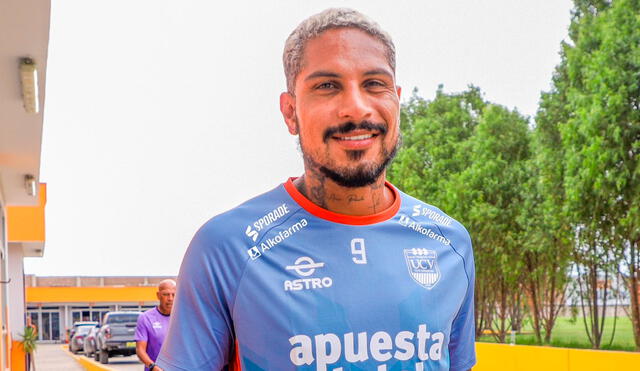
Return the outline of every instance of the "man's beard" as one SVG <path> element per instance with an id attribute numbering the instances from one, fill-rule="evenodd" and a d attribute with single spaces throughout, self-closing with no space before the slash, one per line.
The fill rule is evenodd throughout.
<path id="1" fill-rule="evenodd" d="M 325 155 L 329 160 L 328 164 L 322 165 L 315 161 L 311 155 L 304 150 L 303 137 L 299 137 L 301 150 L 306 166 L 318 171 L 323 175 L 342 187 L 351 188 L 356 188 L 370 185 L 377 181 L 386 168 L 394 158 L 401 144 L 401 137 L 399 133 L 396 143 L 390 151 L 383 147 L 380 152 L 381 161 L 364 163 L 353 167 L 338 167 L 334 166 L 327 152 Z M 374 129 L 379 131 L 381 136 L 386 135 L 387 130 L 384 125 L 362 122 L 358 124 L 348 122 L 336 128 L 330 128 L 325 131 L 324 138 L 325 143 L 336 133 L 347 133 L 359 129 Z M 354 150 L 352 151 L 347 151 L 347 157 L 353 161 L 358 161 L 364 154 L 365 150 Z"/>

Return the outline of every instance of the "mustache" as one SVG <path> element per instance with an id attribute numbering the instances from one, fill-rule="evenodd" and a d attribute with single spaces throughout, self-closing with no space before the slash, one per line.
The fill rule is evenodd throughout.
<path id="1" fill-rule="evenodd" d="M 374 123 L 369 121 L 363 121 L 357 124 L 351 121 L 342 124 L 338 126 L 327 128 L 324 133 L 323 137 L 323 141 L 326 143 L 330 138 L 336 134 L 346 134 L 353 131 L 358 130 L 362 130 L 379 131 L 383 135 L 387 133 L 387 129 L 386 125 Z"/>

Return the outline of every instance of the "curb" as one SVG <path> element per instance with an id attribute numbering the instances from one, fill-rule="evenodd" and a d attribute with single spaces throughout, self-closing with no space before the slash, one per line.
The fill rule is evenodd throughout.
<path id="1" fill-rule="evenodd" d="M 63 345 L 62 348 L 66 353 L 77 361 L 85 370 L 90 371 L 118 371 L 114 369 L 98 363 L 84 356 L 79 356 L 74 354 L 69 351 L 67 345 Z"/>

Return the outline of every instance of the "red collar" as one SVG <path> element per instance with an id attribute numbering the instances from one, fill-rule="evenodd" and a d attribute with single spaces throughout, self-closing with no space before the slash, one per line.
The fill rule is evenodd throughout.
<path id="1" fill-rule="evenodd" d="M 401 198 L 396 188 L 390 183 L 385 180 L 385 186 L 393 192 L 394 200 L 391 206 L 381 212 L 369 215 L 359 216 L 349 215 L 337 213 L 327 210 L 313 203 L 302 194 L 298 190 L 293 183 L 296 178 L 291 177 L 284 184 L 285 189 L 292 198 L 297 203 L 309 213 L 317 217 L 333 222 L 352 225 L 366 225 L 373 224 L 385 221 L 395 216 L 399 209 L 401 204 Z"/>

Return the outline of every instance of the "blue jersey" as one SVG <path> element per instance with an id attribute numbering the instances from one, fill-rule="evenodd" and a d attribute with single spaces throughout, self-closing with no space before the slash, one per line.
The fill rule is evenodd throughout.
<path id="1" fill-rule="evenodd" d="M 157 362 L 164 370 L 222 370 L 234 368 L 244 370 L 375 370 L 379 371 L 468 370 L 475 364 L 473 295 L 474 289 L 474 266 L 470 236 L 462 225 L 436 208 L 400 192 L 387 183 L 396 198 L 391 207 L 375 215 L 351 216 L 333 213 L 314 204 L 300 194 L 290 180 L 276 188 L 208 221 L 195 235 L 181 266 L 169 332 Z"/>

